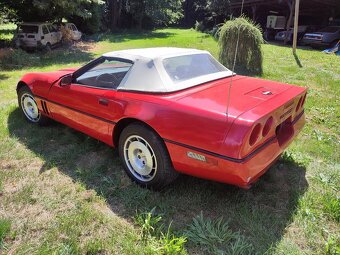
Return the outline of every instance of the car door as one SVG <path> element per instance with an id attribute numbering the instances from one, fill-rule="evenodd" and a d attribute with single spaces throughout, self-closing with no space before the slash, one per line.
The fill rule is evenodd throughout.
<path id="1" fill-rule="evenodd" d="M 42 25 L 42 33 L 43 35 L 41 40 L 43 45 L 46 45 L 48 43 L 52 44 L 52 39 L 50 31 L 49 31 L 47 26 L 46 25 Z"/>
<path id="2" fill-rule="evenodd" d="M 73 39 L 76 40 L 80 40 L 81 36 L 81 33 L 74 24 L 71 24 L 71 28 L 73 32 L 74 36 Z"/>
<path id="3" fill-rule="evenodd" d="M 114 120 L 118 118 L 121 113 L 121 107 L 118 101 L 115 100 L 116 93 L 116 89 L 133 64 L 129 61 L 101 57 L 75 72 L 73 75 L 71 83 L 66 85 L 58 82 L 51 87 L 48 97 L 49 106 L 49 110 L 53 117 L 55 119 L 100 140 L 108 144 L 112 144 L 112 131 L 115 124 Z"/>
<path id="4" fill-rule="evenodd" d="M 48 28 L 50 33 L 51 39 L 51 44 L 53 45 L 59 42 L 58 37 L 57 30 L 50 24 L 49 23 Z"/>

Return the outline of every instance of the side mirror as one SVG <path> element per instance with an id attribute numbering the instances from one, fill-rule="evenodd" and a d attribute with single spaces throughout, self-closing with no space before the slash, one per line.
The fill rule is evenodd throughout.
<path id="1" fill-rule="evenodd" d="M 72 74 L 68 74 L 70 75 L 67 75 L 61 78 L 60 82 L 59 83 L 60 86 L 67 86 L 71 84 L 72 82 Z"/>

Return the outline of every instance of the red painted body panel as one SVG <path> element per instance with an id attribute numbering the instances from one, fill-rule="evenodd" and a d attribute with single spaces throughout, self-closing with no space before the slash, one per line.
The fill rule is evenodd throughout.
<path id="1" fill-rule="evenodd" d="M 259 178 L 278 158 L 284 150 L 293 140 L 301 130 L 305 122 L 305 117 L 302 113 L 294 124 L 294 133 L 290 140 L 281 146 L 275 136 L 270 140 L 266 146 L 253 156 L 241 162 L 235 162 L 202 152 L 198 152 L 194 150 L 189 150 L 205 156 L 208 163 L 200 161 L 187 157 L 188 148 L 185 148 L 172 143 L 166 143 L 168 149 L 174 166 L 179 171 L 186 174 L 206 179 L 232 184 L 243 188 L 247 188 Z"/>
<path id="2" fill-rule="evenodd" d="M 278 157 L 304 126 L 304 118 L 303 107 L 296 107 L 306 94 L 306 89 L 301 87 L 237 75 L 233 77 L 228 116 L 226 112 L 230 77 L 214 81 L 184 90 L 166 94 L 158 94 L 130 92 L 96 88 L 75 84 L 67 86 L 59 86 L 58 78 L 71 72 L 75 69 L 66 69 L 60 71 L 48 73 L 33 73 L 24 76 L 21 81 L 26 83 L 30 87 L 36 98 L 41 111 L 52 118 L 102 141 L 112 146 L 116 123 L 126 118 L 132 118 L 142 121 L 154 129 L 164 140 L 175 168 L 180 172 L 199 177 L 246 187 L 257 179 Z M 250 145 L 250 136 L 255 126 L 259 124 L 262 130 L 269 117 L 273 118 L 272 126 L 266 135 L 260 134 L 255 143 Z M 205 162 L 187 156 L 188 151 L 205 157 Z M 46 103 L 47 111 L 42 106 L 42 100 Z"/>

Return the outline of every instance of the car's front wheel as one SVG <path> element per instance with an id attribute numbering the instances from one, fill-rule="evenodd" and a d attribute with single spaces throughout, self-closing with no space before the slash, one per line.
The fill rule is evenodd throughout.
<path id="1" fill-rule="evenodd" d="M 42 115 L 39 110 L 38 106 L 31 91 L 28 87 L 24 86 L 25 87 L 20 88 L 18 92 L 18 100 L 19 106 L 23 113 L 27 121 L 31 123 L 37 123 L 42 125 L 47 123 L 48 122 L 48 118 Z"/>
<path id="2" fill-rule="evenodd" d="M 133 181 L 145 187 L 156 189 L 160 189 L 169 184 L 176 179 L 179 174 L 173 168 L 170 157 L 164 143 L 158 135 L 149 128 L 142 124 L 136 123 L 128 126 L 121 133 L 119 140 L 119 154 L 127 174 Z"/>

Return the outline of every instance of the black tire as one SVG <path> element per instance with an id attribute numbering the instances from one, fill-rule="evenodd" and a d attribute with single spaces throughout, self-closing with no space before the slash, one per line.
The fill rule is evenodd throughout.
<path id="1" fill-rule="evenodd" d="M 174 170 L 169 154 L 165 145 L 161 138 L 152 130 L 144 125 L 139 123 L 133 123 L 126 127 L 122 132 L 119 138 L 119 155 L 127 175 L 135 182 L 141 186 L 157 190 L 160 190 L 175 180 L 180 174 Z M 141 167 L 143 172 L 143 167 L 147 169 L 149 165 L 156 166 L 154 172 L 152 169 L 149 175 L 142 175 L 136 171 L 131 162 L 141 161 L 142 159 L 143 163 Z M 138 147 L 134 147 L 135 150 L 131 149 L 133 147 L 133 143 L 144 145 L 148 152 L 144 154 L 150 153 L 154 156 L 152 162 L 144 155 L 143 150 L 135 149 Z M 140 151 L 142 156 L 138 160 L 135 151 Z M 135 157 L 132 159 L 129 155 L 132 150 Z M 140 141 L 136 139 L 141 138 Z M 143 161 L 144 158 L 146 162 Z"/>
<path id="2" fill-rule="evenodd" d="M 33 94 L 30 89 L 26 86 L 24 86 L 19 89 L 18 94 L 18 103 L 23 115 L 28 122 L 34 124 L 44 125 L 48 124 L 49 120 L 49 118 L 41 114 L 39 110 Z M 29 114 L 28 114 L 26 109 L 24 105 L 25 103 L 25 98 L 29 98 L 29 103 L 33 105 L 31 106 L 36 109 L 38 115 L 35 119 Z M 35 105 L 32 104 L 36 103 L 35 104 Z"/>

